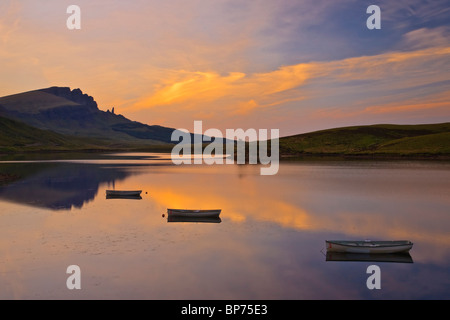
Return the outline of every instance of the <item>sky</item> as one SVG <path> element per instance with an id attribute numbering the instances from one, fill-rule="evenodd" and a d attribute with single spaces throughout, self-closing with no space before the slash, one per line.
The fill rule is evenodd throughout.
<path id="1" fill-rule="evenodd" d="M 223 0 L 92 0 L 0 0 L 0 96 L 55 86 L 78 88 L 95 98 L 101 110 L 115 108 L 115 112 L 142 123 L 193 130 L 194 120 L 203 120 L 203 129 L 278 129 L 283 136 L 336 127 L 385 123 L 408 124 L 450 122 L 450 2 L 446 0 Z M 70 5 L 79 5 L 81 12 L 81 29 L 69 30 L 66 23 L 71 14 L 66 11 Z M 381 29 L 369 29 L 365 23 L 371 15 L 366 9 L 371 5 L 379 5 L 381 13 Z"/>

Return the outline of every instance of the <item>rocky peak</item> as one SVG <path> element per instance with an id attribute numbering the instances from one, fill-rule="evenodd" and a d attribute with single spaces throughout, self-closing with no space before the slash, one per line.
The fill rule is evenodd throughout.
<path id="1" fill-rule="evenodd" d="M 83 93 L 79 88 L 72 90 L 68 87 L 49 87 L 51 88 L 41 89 L 40 91 L 52 94 L 69 100 L 79 104 L 84 105 L 92 109 L 98 109 L 98 106 L 96 102 L 93 97 Z"/>

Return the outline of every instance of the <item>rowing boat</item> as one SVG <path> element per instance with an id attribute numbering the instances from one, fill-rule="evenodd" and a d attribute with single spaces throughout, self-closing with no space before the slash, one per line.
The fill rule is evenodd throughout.
<path id="1" fill-rule="evenodd" d="M 169 216 L 176 217 L 219 217 L 221 211 L 220 209 L 208 210 L 197 210 L 177 209 L 167 209 L 167 212 Z"/>
<path id="2" fill-rule="evenodd" d="M 413 245 L 411 241 L 406 240 L 396 241 L 372 241 L 370 240 L 356 241 L 327 240 L 326 241 L 326 248 L 328 252 L 335 252 L 358 253 L 368 253 L 372 254 L 379 253 L 396 253 L 409 252 Z"/>
<path id="3" fill-rule="evenodd" d="M 140 190 L 125 191 L 115 190 L 106 190 L 106 195 L 109 196 L 113 196 L 117 197 L 124 196 L 141 196 L 139 195 L 143 192 Z"/>

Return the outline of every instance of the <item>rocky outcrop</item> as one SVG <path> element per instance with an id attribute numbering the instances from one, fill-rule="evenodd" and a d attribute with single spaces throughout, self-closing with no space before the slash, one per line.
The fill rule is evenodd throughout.
<path id="1" fill-rule="evenodd" d="M 72 90 L 68 87 L 51 87 L 43 89 L 39 90 L 40 91 L 52 94 L 66 99 L 79 104 L 84 105 L 91 109 L 98 109 L 97 103 L 92 96 L 90 96 L 87 94 L 83 94 L 82 90 L 77 88 Z"/>

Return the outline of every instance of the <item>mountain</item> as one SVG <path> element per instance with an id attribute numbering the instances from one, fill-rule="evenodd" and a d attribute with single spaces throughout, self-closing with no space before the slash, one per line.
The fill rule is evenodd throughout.
<path id="1" fill-rule="evenodd" d="M 101 111 L 93 97 L 83 93 L 80 89 L 71 90 L 67 87 L 52 87 L 3 97 L 0 97 L 0 116 L 17 121 L 42 130 L 50 130 L 59 134 L 92 139 L 108 142 L 140 144 L 145 145 L 159 145 L 171 143 L 171 134 L 176 129 L 155 125 L 151 126 L 127 119 L 123 116 L 109 111 Z"/>
<path id="2" fill-rule="evenodd" d="M 407 125 L 391 125 L 387 124 L 347 127 L 324 130 L 280 138 L 280 155 L 285 157 L 318 155 L 319 156 L 331 156 L 335 155 L 344 156 L 420 157 L 450 157 L 450 123 L 441 123 L 439 124 Z"/>

